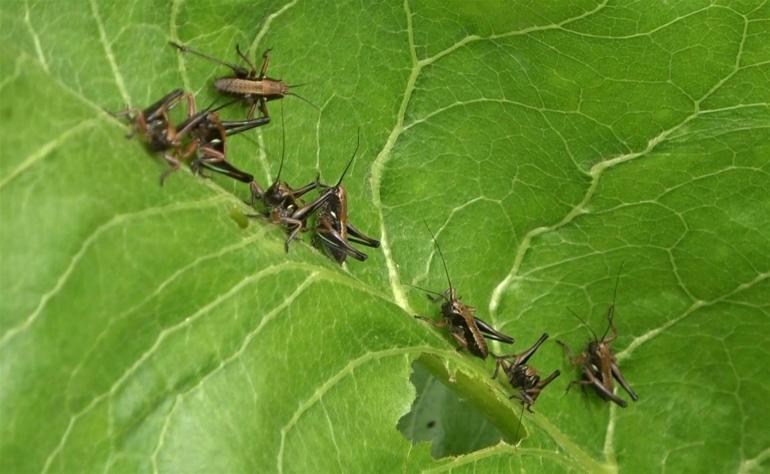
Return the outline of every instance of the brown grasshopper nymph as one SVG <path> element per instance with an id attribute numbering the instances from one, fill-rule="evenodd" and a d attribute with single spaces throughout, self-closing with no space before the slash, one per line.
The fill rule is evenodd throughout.
<path id="1" fill-rule="evenodd" d="M 272 184 L 265 191 L 255 182 L 251 182 L 251 202 L 252 206 L 258 201 L 262 202 L 266 216 L 274 223 L 284 226 L 290 233 L 284 244 L 287 252 L 290 243 L 305 227 L 306 219 L 323 203 L 323 196 L 305 206 L 301 199 L 305 194 L 320 186 L 318 179 L 298 189 L 294 189 L 286 182 L 281 180 L 281 175 L 285 159 L 285 131 L 284 116 L 282 113 L 282 153 L 278 172 Z M 248 215 L 253 218 L 259 215 Z"/>
<path id="2" fill-rule="evenodd" d="M 239 169 L 227 160 L 226 142 L 228 137 L 266 124 L 270 121 L 263 117 L 249 120 L 231 121 L 222 121 L 219 116 L 218 111 L 232 103 L 232 101 L 214 109 L 210 107 L 199 113 L 203 117 L 197 120 L 195 127 L 191 133 L 194 137 L 193 145 L 197 148 L 197 157 L 191 164 L 192 171 L 199 174 L 202 167 L 248 184 L 251 186 L 255 185 L 253 175 Z"/>
<path id="3" fill-rule="evenodd" d="M 163 152 L 163 157 L 169 164 L 171 168 L 161 174 L 161 185 L 169 174 L 179 168 L 182 161 L 193 152 L 194 148 L 188 147 L 182 150 L 182 142 L 185 136 L 203 119 L 202 115 L 195 113 L 195 102 L 193 96 L 180 89 L 175 89 L 155 103 L 142 110 L 131 108 L 112 115 L 119 116 L 127 116 L 133 123 L 134 129 L 142 135 L 148 149 L 153 152 Z M 188 104 L 187 119 L 179 125 L 172 125 L 168 115 L 169 111 L 181 101 L 186 96 Z"/>
<path id="4" fill-rule="evenodd" d="M 175 89 L 159 100 L 143 110 L 131 108 L 114 115 L 119 116 L 127 116 L 133 123 L 134 129 L 142 135 L 149 150 L 154 152 L 167 150 L 175 145 L 176 137 L 176 129 L 171 125 L 168 113 L 174 107 L 186 96 L 188 101 L 188 115 L 194 114 L 194 102 L 191 95 L 186 93 L 181 89 Z M 128 135 L 131 136 L 133 132 Z"/>
<path id="5" fill-rule="evenodd" d="M 634 402 L 640 399 L 621 373 L 610 345 L 617 337 L 617 330 L 614 323 L 614 316 L 615 300 L 620 273 L 619 270 L 615 288 L 615 295 L 607 313 L 608 327 L 600 339 L 588 324 L 578 315 L 571 310 L 572 314 L 586 327 L 593 337 L 584 352 L 573 358 L 569 347 L 563 342 L 557 341 L 564 349 L 566 355 L 573 366 L 579 367 L 582 375 L 581 379 L 572 381 L 568 386 L 568 390 L 573 385 L 591 386 L 603 399 L 611 401 L 622 407 L 627 407 L 627 402 L 614 393 L 614 385 L 613 380 L 617 381 L 628 394 Z"/>
<path id="6" fill-rule="evenodd" d="M 348 256 L 363 262 L 369 257 L 365 254 L 351 246 L 350 241 L 374 248 L 381 246 L 379 241 L 366 235 L 352 224 L 349 219 L 347 192 L 341 183 L 354 160 L 360 144 L 360 133 L 352 156 L 335 186 L 326 188 L 319 199 L 321 203 L 318 209 L 318 220 L 315 230 L 314 243 L 339 263 L 343 263 Z"/>
<path id="7" fill-rule="evenodd" d="M 531 412 L 531 407 L 535 402 L 544 388 L 560 375 L 560 371 L 556 370 L 549 375 L 546 379 L 541 379 L 537 370 L 527 364 L 529 359 L 540 347 L 548 338 L 548 334 L 544 333 L 533 346 L 522 353 L 517 355 L 501 356 L 495 356 L 496 360 L 496 367 L 494 372 L 492 378 L 495 379 L 501 367 L 508 378 L 510 384 L 513 388 L 519 390 L 517 394 L 511 396 L 510 398 L 518 397 L 527 410 Z"/>
<path id="8" fill-rule="evenodd" d="M 190 53 L 210 61 L 230 68 L 235 76 L 227 76 L 215 80 L 214 85 L 217 90 L 224 93 L 240 97 L 249 105 L 247 119 L 252 119 L 258 106 L 263 116 L 269 120 L 269 114 L 266 105 L 268 101 L 282 98 L 287 95 L 293 95 L 307 102 L 307 100 L 289 91 L 291 87 L 281 80 L 268 77 L 267 73 L 270 48 L 264 52 L 262 65 L 258 71 L 255 66 L 236 44 L 236 51 L 238 55 L 247 65 L 248 69 L 236 64 L 229 63 L 181 44 L 172 41 L 170 44 L 184 53 Z"/>
<path id="9" fill-rule="evenodd" d="M 436 297 L 428 296 L 434 302 L 444 298 L 444 302 L 441 307 L 443 320 L 438 322 L 422 316 L 415 316 L 419 319 L 425 320 L 437 327 L 447 327 L 451 335 L 462 348 L 468 349 L 471 353 L 483 359 L 488 356 L 489 352 L 485 337 L 512 345 L 514 339 L 496 330 L 484 321 L 475 316 L 475 308 L 463 303 L 458 295 L 451 281 L 443 253 L 435 236 L 426 223 L 426 227 L 431 235 L 442 261 L 449 287 L 445 292 L 441 293 L 414 287 L 430 294 L 436 295 Z"/>

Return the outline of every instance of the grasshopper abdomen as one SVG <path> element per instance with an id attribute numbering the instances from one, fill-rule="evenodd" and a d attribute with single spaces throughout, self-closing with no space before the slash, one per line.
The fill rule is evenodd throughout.
<path id="1" fill-rule="evenodd" d="M 262 80 L 256 80 L 231 77 L 225 77 L 215 80 L 214 84 L 216 89 L 222 92 L 235 95 L 244 96 L 254 95 L 263 96 L 269 99 L 282 97 L 289 92 L 288 87 L 284 82 L 266 79 Z"/>

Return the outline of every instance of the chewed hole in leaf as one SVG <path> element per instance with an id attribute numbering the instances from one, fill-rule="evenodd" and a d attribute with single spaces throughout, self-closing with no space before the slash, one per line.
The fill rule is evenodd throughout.
<path id="1" fill-rule="evenodd" d="M 427 442 L 431 443 L 431 455 L 435 458 L 465 454 L 495 445 L 502 441 L 511 442 L 492 419 L 479 408 L 477 404 L 463 397 L 451 386 L 432 374 L 430 370 L 421 361 L 413 363 L 413 372 L 410 379 L 416 390 L 416 397 L 410 411 L 400 419 L 397 426 L 400 432 L 413 443 Z M 526 433 L 522 428 L 520 435 Z"/>

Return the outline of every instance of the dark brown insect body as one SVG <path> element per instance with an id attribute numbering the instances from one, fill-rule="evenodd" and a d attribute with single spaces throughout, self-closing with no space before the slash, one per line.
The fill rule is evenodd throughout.
<path id="1" fill-rule="evenodd" d="M 286 182 L 280 180 L 280 167 L 279 172 L 275 180 L 264 192 L 257 188 L 252 189 L 253 200 L 259 199 L 263 202 L 267 215 L 271 221 L 277 224 L 282 224 L 303 225 L 304 221 L 294 222 L 290 222 L 298 211 L 304 208 L 304 204 L 300 198 L 320 185 L 315 181 L 310 183 L 298 189 L 294 189 Z M 298 216 L 305 217 L 314 209 L 309 209 Z"/>
<path id="2" fill-rule="evenodd" d="M 510 398 L 518 397 L 527 410 L 531 412 L 531 407 L 535 402 L 543 389 L 560 375 L 560 371 L 556 370 L 549 375 L 546 379 L 541 379 L 537 370 L 532 367 L 527 365 L 529 359 L 549 337 L 548 334 L 543 334 L 537 342 L 531 347 L 522 353 L 517 355 L 503 356 L 496 357 L 496 367 L 493 376 L 495 379 L 501 367 L 508 378 L 510 385 L 519 391 L 517 395 L 512 395 Z"/>
<path id="3" fill-rule="evenodd" d="M 252 197 L 250 204 L 254 205 L 257 201 L 261 201 L 264 207 L 265 216 L 272 222 L 286 228 L 290 234 L 285 242 L 285 249 L 287 253 L 290 242 L 295 239 L 304 228 L 308 217 L 323 203 L 320 197 L 306 206 L 301 199 L 305 194 L 320 186 L 318 179 L 298 189 L 293 189 L 287 182 L 280 180 L 285 158 L 285 133 L 284 116 L 282 113 L 282 153 L 278 172 L 272 184 L 264 191 L 254 181 L 251 186 Z M 256 214 L 249 217 L 258 217 Z"/>
<path id="4" fill-rule="evenodd" d="M 367 236 L 350 223 L 348 211 L 348 200 L 347 193 L 341 182 L 353 161 L 358 148 L 358 143 L 356 149 L 336 185 L 332 187 L 327 187 L 319 198 L 320 202 L 318 209 L 317 224 L 315 230 L 314 243 L 339 263 L 344 262 L 348 256 L 364 262 L 369 256 L 351 246 L 350 241 L 374 248 L 379 247 L 380 241 Z"/>
<path id="5" fill-rule="evenodd" d="M 149 150 L 154 152 L 163 151 L 173 146 L 175 131 L 174 127 L 170 123 L 168 112 L 181 101 L 185 94 L 182 89 L 175 89 L 156 102 L 144 109 L 129 108 L 124 111 L 114 114 L 116 116 L 127 116 L 133 123 L 134 130 L 141 134 Z M 129 138 L 133 133 L 131 131 Z"/>
<path id="6" fill-rule="evenodd" d="M 340 183 L 330 190 L 324 201 L 319 208 L 318 213 L 315 240 L 316 244 L 339 263 L 344 262 L 348 256 L 364 262 L 369 256 L 351 246 L 350 241 L 374 248 L 379 247 L 380 241 L 367 236 L 349 222 L 347 193 Z"/>
<path id="7" fill-rule="evenodd" d="M 195 113 L 195 103 L 192 95 L 180 89 L 175 89 L 155 103 L 143 110 L 131 108 L 114 115 L 119 116 L 127 116 L 133 123 L 135 130 L 142 135 L 148 149 L 153 152 L 163 152 L 163 157 L 169 164 L 171 168 L 161 174 L 161 185 L 169 174 L 178 169 L 181 163 L 195 151 L 194 147 L 181 148 L 184 137 L 205 117 Z M 168 115 L 170 110 L 180 102 L 185 96 L 187 98 L 188 106 L 187 119 L 175 127 L 171 122 Z"/>
<path id="8" fill-rule="evenodd" d="M 184 93 L 181 89 L 176 89 L 165 96 L 155 103 L 143 110 L 134 109 L 130 109 L 126 112 L 130 119 L 133 115 L 134 125 L 135 129 L 143 136 L 149 150 L 154 152 L 165 151 L 175 146 L 176 138 L 176 130 L 171 124 L 167 113 L 182 100 Z"/>
<path id="9" fill-rule="evenodd" d="M 258 199 L 262 201 L 265 208 L 266 216 L 274 223 L 284 226 L 290 232 L 285 242 L 285 249 L 288 253 L 289 245 L 305 227 L 306 219 L 323 203 L 321 196 L 306 206 L 300 197 L 319 186 L 317 181 L 312 182 L 296 190 L 292 188 L 285 182 L 280 180 L 280 168 L 279 173 L 271 186 L 263 192 L 258 186 L 252 186 L 252 201 Z"/>
<path id="10" fill-rule="evenodd" d="M 603 398 L 611 401 L 622 407 L 627 407 L 627 402 L 615 394 L 613 380 L 617 381 L 629 395 L 633 401 L 638 401 L 638 396 L 630 386 L 621 373 L 609 344 L 617 338 L 617 330 L 614 323 L 614 312 L 615 302 L 613 297 L 613 302 L 610 306 L 608 312 L 608 327 L 600 340 L 591 328 L 576 314 L 572 313 L 590 331 L 594 338 L 589 344 L 586 351 L 575 357 L 570 356 L 570 349 L 565 343 L 558 341 L 563 347 L 572 365 L 580 368 L 582 376 L 579 380 L 572 381 L 568 388 L 575 384 L 592 386 L 597 393 Z M 615 294 L 617 291 L 617 281 L 616 283 Z"/>
<path id="11" fill-rule="evenodd" d="M 445 300 L 441 307 L 443 319 L 440 323 L 421 316 L 416 317 L 427 321 L 437 327 L 447 327 L 453 337 L 462 348 L 468 349 L 471 353 L 483 359 L 488 356 L 489 352 L 485 337 L 512 345 L 514 339 L 492 328 L 489 324 L 475 316 L 475 308 L 464 304 L 461 300 L 451 282 L 444 257 L 436 238 L 432 231 L 428 228 L 443 263 L 449 286 L 445 292 L 438 293 L 418 288 L 429 293 L 436 294 L 436 298 L 428 296 L 434 301 L 441 299 Z"/>
<path id="12" fill-rule="evenodd" d="M 225 175 L 242 182 L 255 186 L 254 177 L 249 173 L 240 170 L 227 160 L 226 145 L 227 137 L 267 124 L 270 121 L 262 117 L 256 119 L 240 121 L 222 121 L 217 112 L 223 106 L 213 110 L 208 109 L 199 113 L 204 117 L 197 120 L 196 125 L 191 133 L 194 137 L 194 143 L 197 148 L 198 156 L 191 164 L 192 171 L 199 173 L 202 167 Z"/>
<path id="13" fill-rule="evenodd" d="M 228 63 L 211 56 L 175 42 L 170 44 L 183 52 L 188 52 L 229 68 L 233 71 L 234 75 L 217 79 L 214 84 L 216 89 L 224 93 L 240 97 L 250 106 L 247 115 L 247 119 L 253 118 L 255 110 L 258 106 L 264 118 L 270 118 L 266 105 L 268 101 L 282 98 L 287 95 L 291 95 L 288 85 L 280 80 L 267 77 L 267 71 L 269 63 L 269 49 L 264 52 L 262 64 L 258 72 L 253 63 L 241 51 L 236 45 L 236 51 L 240 58 L 248 65 L 248 69 L 235 64 Z"/>

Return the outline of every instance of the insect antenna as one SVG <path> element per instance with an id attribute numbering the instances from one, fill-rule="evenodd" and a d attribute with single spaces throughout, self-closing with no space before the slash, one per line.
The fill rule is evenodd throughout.
<path id="1" fill-rule="evenodd" d="M 407 284 L 406 285 L 408 286 L 417 289 L 426 293 L 436 295 L 442 298 L 447 299 L 446 295 L 443 294 L 435 291 L 426 289 L 415 285 Z"/>
<path id="2" fill-rule="evenodd" d="M 316 109 L 320 109 L 321 108 L 309 100 L 298 94 L 291 92 L 286 92 L 285 96 L 286 95 L 288 95 L 296 97 Z"/>
<path id="3" fill-rule="evenodd" d="M 597 343 L 599 340 L 596 334 L 592 329 L 585 321 L 584 319 L 580 317 L 577 313 L 570 308 L 567 308 L 572 314 L 574 316 L 588 329 L 594 338 L 594 339 Z"/>
<path id="4" fill-rule="evenodd" d="M 622 274 L 622 270 L 625 263 L 625 260 L 621 265 L 617 273 L 612 302 L 608 311 L 608 325 L 606 330 L 602 337 L 602 341 L 606 337 L 611 327 L 614 316 L 614 312 L 617 293 L 619 282 L 620 275 Z"/>
<path id="5" fill-rule="evenodd" d="M 357 141 L 355 149 L 351 158 L 347 164 L 335 187 L 339 187 L 341 184 L 346 174 L 353 162 L 355 158 L 360 145 L 360 127 L 357 133 Z"/>
<path id="6" fill-rule="evenodd" d="M 278 172 L 275 179 L 275 183 L 279 182 L 282 170 L 284 164 L 286 137 L 285 123 L 283 102 L 281 102 L 281 117 L 282 139 L 282 147 L 281 158 Z"/>
<path id="7" fill-rule="evenodd" d="M 235 103 L 240 101 L 240 99 L 234 99 L 224 103 L 224 104 L 217 106 L 214 108 L 219 99 L 216 99 L 212 101 L 212 102 L 209 106 L 202 110 L 209 112 L 217 112 Z"/>
<path id="8" fill-rule="evenodd" d="M 525 404 L 522 399 L 521 408 L 521 410 L 519 419 L 519 423 L 516 430 L 514 437 L 514 440 L 518 438 L 518 434 L 520 430 L 522 423 Z"/>
<path id="9" fill-rule="evenodd" d="M 118 118 L 126 116 L 131 117 L 131 109 L 128 107 L 123 110 L 116 112 L 114 112 L 103 107 L 100 107 L 102 111 L 108 114 L 113 117 Z"/>
<path id="10" fill-rule="evenodd" d="M 432 237 L 434 243 L 440 255 L 448 282 L 450 291 L 450 295 L 454 293 L 453 286 L 449 274 L 445 258 L 437 240 L 434 234 L 430 228 L 425 220 L 423 220 L 424 225 Z"/>
<path id="11" fill-rule="evenodd" d="M 249 71 L 238 65 L 226 62 L 202 52 L 198 51 L 187 46 L 173 41 L 168 41 L 171 45 L 179 50 L 184 53 L 190 53 L 206 59 L 213 62 L 230 68 L 234 71 L 243 72 L 245 73 Z"/>

